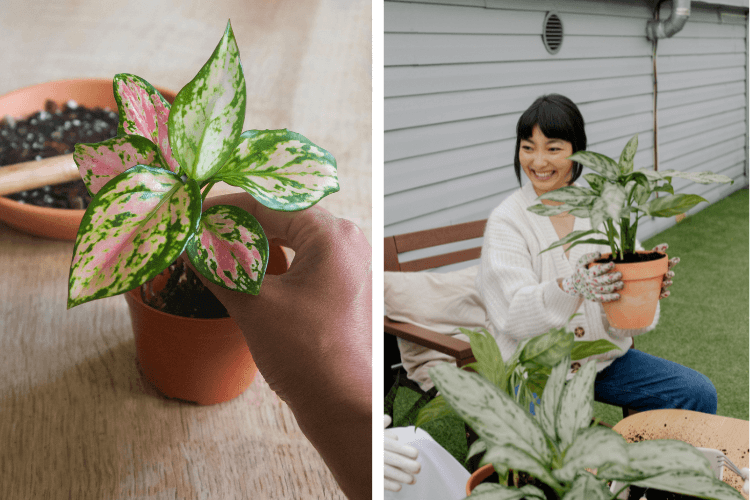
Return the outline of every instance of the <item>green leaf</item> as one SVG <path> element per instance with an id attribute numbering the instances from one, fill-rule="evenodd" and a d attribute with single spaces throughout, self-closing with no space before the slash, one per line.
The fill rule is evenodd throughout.
<path id="1" fill-rule="evenodd" d="M 138 165 L 117 176 L 100 189 L 85 212 L 76 238 L 69 278 L 68 308 L 96 299 L 123 293 L 139 286 L 159 274 L 181 254 L 198 225 L 201 213 L 201 197 L 199 187 L 192 181 L 183 184 L 179 176 L 167 170 Z"/>
<path id="2" fill-rule="evenodd" d="M 123 73 L 115 75 L 113 80 L 114 94 L 117 103 L 119 114 L 118 136 L 130 134 L 142 136 L 157 146 L 164 162 L 173 173 L 181 174 L 181 169 L 177 161 L 173 156 L 169 140 L 168 122 L 170 115 L 170 105 L 152 85 L 138 76 Z"/>
<path id="3" fill-rule="evenodd" d="M 525 498 L 530 500 L 533 499 L 546 500 L 543 491 L 538 488 L 531 485 L 526 485 L 521 488 L 512 487 L 496 484 L 482 483 L 475 488 L 469 498 L 472 500 L 520 500 Z"/>
<path id="4" fill-rule="evenodd" d="M 439 419 L 455 415 L 455 412 L 442 395 L 438 395 L 421 408 L 418 414 L 414 425 L 417 428 L 423 427 L 427 423 Z"/>
<path id="5" fill-rule="evenodd" d="M 653 191 L 650 187 L 638 183 L 634 189 L 633 194 L 633 203 L 639 206 L 644 205 L 647 201 Z"/>
<path id="6" fill-rule="evenodd" d="M 546 384 L 545 389 L 541 397 L 541 406 L 538 413 L 540 424 L 545 433 L 554 441 L 558 441 L 556 426 L 556 421 L 560 402 L 565 384 L 567 374 L 570 364 L 570 359 L 567 355 L 552 370 Z"/>
<path id="7" fill-rule="evenodd" d="M 241 187 L 265 206 L 276 210 L 293 211 L 308 208 L 324 197 L 339 190 L 335 159 L 329 152 L 316 145 L 300 134 L 283 129 L 282 130 L 246 131 L 241 136 L 241 141 L 233 151 L 227 161 L 215 178 L 235 186 Z"/>
<path id="8" fill-rule="evenodd" d="M 539 204 L 528 207 L 527 206 L 527 210 L 538 215 L 543 216 L 552 216 L 561 214 L 561 213 L 570 211 L 576 208 L 572 206 L 564 204 L 560 205 L 552 205 Z"/>
<path id="9" fill-rule="evenodd" d="M 639 481 L 633 484 L 642 487 L 650 488 L 702 498 L 714 500 L 740 500 L 744 498 L 737 490 L 720 480 L 690 471 L 671 471 L 664 474 Z"/>
<path id="10" fill-rule="evenodd" d="M 562 497 L 562 500 L 609 500 L 612 496 L 604 483 L 596 478 L 597 477 L 585 471 L 576 477 L 571 486 L 569 491 Z"/>
<path id="11" fill-rule="evenodd" d="M 598 469 L 598 476 L 610 480 L 618 480 L 626 482 L 639 481 L 646 478 L 677 470 L 683 470 L 709 477 L 714 477 L 710 464 L 704 455 L 692 446 L 681 441 L 673 440 L 650 440 L 635 443 L 631 443 L 626 446 L 628 461 L 628 466 L 624 467 L 620 464 L 609 464 Z"/>
<path id="12" fill-rule="evenodd" d="M 508 469 L 515 471 L 523 471 L 555 489 L 559 488 L 558 482 L 549 471 L 547 464 L 543 464 L 537 459 L 512 444 L 506 444 L 501 446 L 493 446 L 489 448 L 482 460 L 485 463 L 498 464 Z"/>
<path id="13" fill-rule="evenodd" d="M 595 341 L 581 341 L 575 342 L 571 352 L 571 360 L 578 360 L 615 350 L 620 350 L 620 348 L 608 340 L 604 339 L 600 339 Z"/>
<path id="14" fill-rule="evenodd" d="M 587 188 L 576 186 L 565 186 L 546 193 L 538 197 L 537 200 L 546 200 L 558 202 L 561 202 L 570 206 L 581 206 L 588 207 L 593 201 L 596 195 L 596 193 L 592 190 Z"/>
<path id="15" fill-rule="evenodd" d="M 430 376 L 442 395 L 465 422 L 484 440 L 489 444 L 499 446 L 511 443 L 546 464 L 551 456 L 544 434 L 536 421 L 507 394 L 477 374 L 464 371 L 446 363 L 433 366 L 429 371 Z"/>
<path id="16" fill-rule="evenodd" d="M 467 455 L 467 460 L 476 455 L 480 453 L 486 452 L 487 448 L 486 442 L 478 438 L 474 443 L 471 444 L 468 450 Z"/>
<path id="17" fill-rule="evenodd" d="M 666 196 L 657 198 L 640 207 L 649 215 L 655 217 L 672 217 L 683 213 L 689 210 L 701 202 L 708 202 L 704 198 L 698 195 L 690 194 L 678 194 L 671 196 Z"/>
<path id="18" fill-rule="evenodd" d="M 74 160 L 78 167 L 87 190 L 93 196 L 110 180 L 130 168 L 139 164 L 167 169 L 162 162 L 158 149 L 154 143 L 142 136 L 129 134 L 112 138 L 102 142 L 90 144 L 81 143 L 75 144 Z"/>
<path id="19" fill-rule="evenodd" d="M 626 205 L 627 197 L 627 193 L 624 187 L 616 184 L 607 183 L 604 187 L 600 198 L 598 198 L 594 204 L 594 208 L 598 210 L 601 202 L 601 207 L 608 217 L 608 218 L 615 219 L 619 218 L 621 213 Z"/>
<path id="20" fill-rule="evenodd" d="M 209 59 L 191 82 L 181 89 L 174 101 L 169 118 L 169 140 L 174 154 L 188 176 L 200 183 L 209 178 L 224 165 L 239 140 L 245 116 L 246 103 L 245 80 L 241 67 L 239 51 L 230 25 L 228 22 L 224 35 Z"/>
<path id="21" fill-rule="evenodd" d="M 596 362 L 592 360 L 584 364 L 583 366 L 567 384 L 563 390 L 559 405 L 559 413 L 556 420 L 556 431 L 563 450 L 572 444 L 577 433 L 580 429 L 587 428 L 590 424 L 593 413 L 594 383 L 596 375 Z"/>
<path id="22" fill-rule="evenodd" d="M 556 479 L 563 482 L 572 482 L 576 475 L 586 468 L 597 468 L 606 464 L 618 464 L 622 466 L 628 466 L 628 461 L 626 447 L 626 442 L 623 437 L 616 432 L 608 428 L 600 426 L 581 429 L 570 446 L 565 453 L 563 467 L 553 472 Z"/>
<path id="23" fill-rule="evenodd" d="M 519 362 L 524 363 L 530 361 L 549 368 L 556 366 L 565 356 L 569 354 L 573 345 L 575 337 L 573 332 L 568 332 L 561 328 L 559 329 L 553 329 L 546 333 L 532 338 L 524 347 Z"/>
<path id="24" fill-rule="evenodd" d="M 577 240 L 585 236 L 596 233 L 597 234 L 602 234 L 600 230 L 594 229 L 588 230 L 581 230 L 573 231 L 561 239 L 551 245 L 543 251 L 547 251 L 557 247 L 565 245 Z"/>
<path id="25" fill-rule="evenodd" d="M 506 376 L 505 367 L 501 352 L 495 339 L 485 328 L 480 331 L 474 331 L 460 327 L 461 332 L 469 337 L 471 349 L 474 356 L 477 361 L 469 365 L 486 379 L 496 386 L 503 387 Z"/>
<path id="26" fill-rule="evenodd" d="M 228 289 L 255 295 L 259 293 L 268 261 L 269 245 L 263 230 L 257 220 L 250 214 L 239 207 L 228 205 L 212 206 L 203 213 L 199 227 L 195 235 L 189 242 L 186 249 L 191 262 L 199 272 L 213 283 Z"/>
<path id="27" fill-rule="evenodd" d="M 727 184 L 732 184 L 735 182 L 729 177 L 721 174 L 717 174 L 710 172 L 684 172 L 673 170 L 667 170 L 659 172 L 664 178 L 671 177 L 676 177 L 689 180 L 697 183 L 704 184 L 720 183 Z"/>
<path id="28" fill-rule="evenodd" d="M 620 174 L 620 170 L 619 166 L 615 161 L 608 157 L 598 153 L 587 151 L 579 151 L 568 157 L 568 158 L 590 168 L 596 172 L 602 175 L 611 181 L 615 181 Z"/>
<path id="29" fill-rule="evenodd" d="M 594 173 L 588 173 L 583 175 L 584 179 L 588 182 L 592 190 L 598 194 L 600 194 L 602 190 L 604 185 L 607 181 L 606 178 Z"/>
<path id="30" fill-rule="evenodd" d="M 638 145 L 638 134 L 632 137 L 626 145 L 621 154 L 619 163 L 620 165 L 620 170 L 622 174 L 628 174 L 633 171 L 634 165 L 634 158 L 637 151 Z"/>

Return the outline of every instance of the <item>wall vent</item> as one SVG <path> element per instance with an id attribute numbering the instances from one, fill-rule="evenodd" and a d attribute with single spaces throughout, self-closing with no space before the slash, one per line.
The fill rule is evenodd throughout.
<path id="1" fill-rule="evenodd" d="M 563 26 L 560 17 L 554 12 L 548 12 L 545 17 L 542 36 L 544 45 L 547 51 L 551 54 L 555 54 L 560 50 L 563 39 Z"/>

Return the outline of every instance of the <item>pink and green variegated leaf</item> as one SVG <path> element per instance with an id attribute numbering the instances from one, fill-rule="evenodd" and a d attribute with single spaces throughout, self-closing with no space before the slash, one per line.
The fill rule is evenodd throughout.
<path id="1" fill-rule="evenodd" d="M 118 135 L 132 134 L 139 135 L 148 139 L 158 147 L 163 160 L 171 171 L 180 174 L 180 166 L 173 154 L 169 140 L 168 123 L 170 112 L 170 104 L 151 84 L 137 76 L 129 74 L 116 74 L 113 81 L 114 93 L 119 112 L 119 118 Z"/>
<path id="2" fill-rule="evenodd" d="M 212 55 L 193 80 L 179 92 L 173 104 L 169 120 L 169 139 L 173 149 L 173 153 L 188 176 L 200 183 L 207 179 L 224 164 L 239 140 L 245 116 L 246 100 L 245 81 L 240 62 L 239 50 L 229 23 L 225 33 Z"/>
<path id="3" fill-rule="evenodd" d="M 259 293 L 267 265 L 269 250 L 269 244 L 261 226 L 253 216 L 240 208 L 228 205 L 218 205 L 210 208 L 202 214 L 200 225 L 196 234 L 189 242 L 186 250 L 192 263 L 200 273 L 214 283 L 226 288 L 255 295 Z"/>
<path id="4" fill-rule="evenodd" d="M 161 272 L 181 254 L 200 223 L 202 202 L 199 185 L 190 179 L 185 184 L 178 175 L 163 169 L 138 165 L 112 179 L 95 196 L 84 215 L 77 235 L 69 278 L 68 308 L 96 299 L 123 293 L 144 283 Z"/>
<path id="5" fill-rule="evenodd" d="M 213 178 L 244 189 L 262 204 L 274 210 L 293 211 L 309 208 L 324 197 L 339 190 L 335 159 L 329 152 L 319 147 L 300 134 L 283 129 L 281 130 L 247 131 L 240 135 L 242 139 L 227 162 Z"/>
<path id="6" fill-rule="evenodd" d="M 98 143 L 87 144 L 79 143 L 75 145 L 74 159 L 79 169 L 81 176 L 88 191 L 91 195 L 95 194 L 110 180 L 133 166 L 140 164 L 167 169 L 162 161 L 157 148 L 151 141 L 139 135 L 123 135 Z"/>

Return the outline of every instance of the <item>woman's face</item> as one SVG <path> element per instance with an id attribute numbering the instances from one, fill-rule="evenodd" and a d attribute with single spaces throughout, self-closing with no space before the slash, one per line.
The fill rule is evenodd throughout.
<path id="1" fill-rule="evenodd" d="M 569 184 L 574 161 L 566 159 L 573 154 L 573 147 L 570 142 L 560 139 L 550 139 L 545 136 L 538 125 L 534 125 L 531 138 L 520 140 L 519 160 L 523 170 L 530 180 L 537 195 L 541 195 Z"/>

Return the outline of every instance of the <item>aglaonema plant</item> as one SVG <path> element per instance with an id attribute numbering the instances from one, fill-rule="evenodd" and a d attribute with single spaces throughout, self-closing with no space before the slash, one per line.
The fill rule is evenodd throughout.
<path id="1" fill-rule="evenodd" d="M 704 455 L 688 444 L 674 440 L 657 440 L 628 443 L 616 432 L 606 427 L 592 425 L 596 362 L 587 362 L 566 385 L 570 356 L 565 356 L 551 371 L 535 418 L 503 390 L 478 374 L 459 369 L 446 363 L 430 368 L 429 373 L 437 388 L 454 410 L 481 438 L 481 445 L 470 447 L 469 454 L 485 451 L 481 464 L 491 463 L 498 470 L 523 471 L 550 488 L 558 500 L 614 500 L 624 489 L 612 493 L 607 486 L 608 482 L 616 480 L 626 485 L 634 485 L 715 500 L 737 500 L 744 498 L 738 491 L 714 477 L 710 464 Z M 539 487 L 529 484 L 520 487 L 484 483 L 479 485 L 468 498 L 475 500 L 551 500 Z"/>
<path id="2" fill-rule="evenodd" d="M 118 136 L 96 144 L 76 144 L 74 158 L 92 199 L 79 227 L 70 270 L 68 308 L 90 301 L 126 292 L 157 276 L 185 251 L 195 268 L 213 283 L 239 292 L 258 294 L 265 273 L 269 252 L 267 239 L 259 222 L 250 214 L 236 206 L 214 206 L 203 212 L 202 204 L 213 185 L 221 181 L 245 190 L 263 205 L 274 210 L 293 211 L 305 209 L 339 189 L 334 156 L 299 134 L 288 130 L 250 130 L 242 132 L 246 108 L 245 80 L 235 37 L 228 22 L 223 37 L 202 69 L 177 95 L 172 105 L 147 81 L 132 74 L 117 74 L 112 83 L 119 113 Z"/>
<path id="3" fill-rule="evenodd" d="M 639 221 L 644 217 L 670 217 L 685 213 L 699 203 L 708 201 L 695 194 L 674 193 L 672 178 L 682 178 L 702 184 L 721 183 L 733 183 L 732 179 L 726 176 L 709 172 L 682 172 L 673 170 L 657 171 L 646 169 L 634 170 L 634 159 L 638 145 L 638 136 L 634 135 L 627 143 L 620 156 L 619 162 L 601 154 L 589 151 L 579 151 L 567 158 L 592 169 L 596 173 L 588 173 L 583 175 L 589 184 L 589 188 L 578 186 L 565 186 L 539 196 L 538 200 L 547 200 L 561 203 L 557 205 L 536 204 L 527 209 L 541 216 L 552 216 L 567 212 L 577 217 L 590 218 L 592 229 L 575 231 L 551 245 L 542 252 L 570 243 L 570 248 L 581 243 L 588 243 L 609 245 L 614 261 L 624 261 L 626 255 L 636 253 L 636 237 Z M 652 193 L 667 193 L 659 197 L 651 198 Z"/>
<path id="4" fill-rule="evenodd" d="M 553 328 L 543 334 L 521 342 L 509 360 L 504 361 L 495 339 L 485 328 L 474 331 L 462 328 L 461 332 L 469 337 L 472 352 L 477 362 L 466 365 L 511 397 L 524 408 L 530 408 L 532 403 L 536 404 L 543 392 L 552 368 L 567 355 L 573 360 L 578 360 L 617 349 L 617 346 L 605 339 L 594 341 L 574 341 L 575 335 L 565 327 Z M 436 419 L 445 417 L 455 414 L 442 395 L 438 395 L 421 409 L 415 423 L 417 427 Z M 575 315 L 569 318 L 568 323 Z"/>

